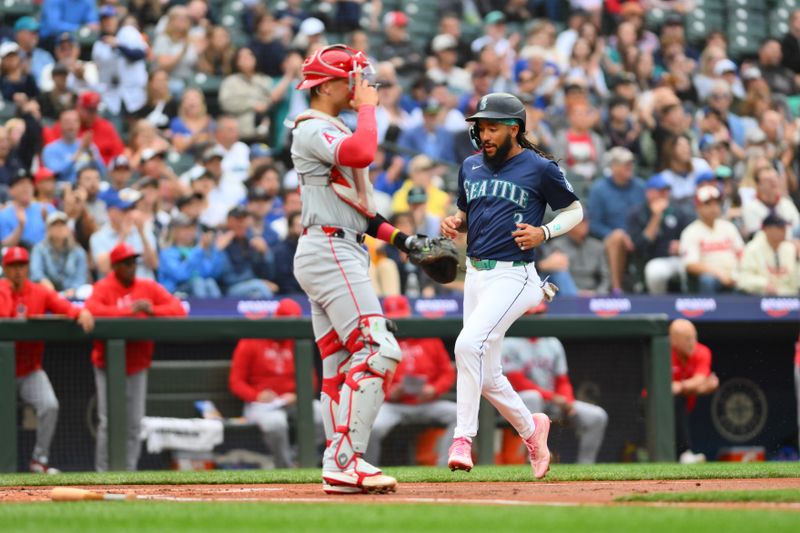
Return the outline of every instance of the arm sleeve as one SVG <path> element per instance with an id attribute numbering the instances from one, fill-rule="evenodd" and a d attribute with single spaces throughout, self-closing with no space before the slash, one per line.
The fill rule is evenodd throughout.
<path id="1" fill-rule="evenodd" d="M 39 282 L 46 277 L 44 270 L 44 251 L 41 245 L 35 245 L 32 251 L 30 259 L 30 272 L 29 276 L 31 281 L 35 282 Z"/>
<path id="2" fill-rule="evenodd" d="M 742 259 L 739 273 L 737 277 L 737 285 L 739 289 L 751 294 L 762 294 L 766 291 L 767 283 L 767 277 L 761 272 L 760 267 L 762 263 L 759 252 L 750 248 L 746 248 Z"/>
<path id="3" fill-rule="evenodd" d="M 173 248 L 168 248 L 161 251 L 159 259 L 159 276 L 168 279 L 175 281 L 176 285 L 186 281 L 190 278 L 191 274 L 190 270 L 184 262 L 180 260 L 179 256 Z"/>
<path id="4" fill-rule="evenodd" d="M 129 48 L 124 46 L 118 46 L 117 49 L 122 55 L 124 58 L 130 62 L 133 62 L 145 59 L 146 55 L 146 51 L 142 49 L 133 48 Z"/>
<path id="5" fill-rule="evenodd" d="M 679 247 L 682 260 L 684 266 L 700 262 L 700 250 L 699 243 L 688 227 L 681 234 Z"/>
<path id="6" fill-rule="evenodd" d="M 534 390 L 540 393 L 545 402 L 551 400 L 553 396 L 553 391 L 546 391 L 536 384 L 525 375 L 523 371 L 515 371 L 513 372 L 508 372 L 507 377 L 513 388 L 516 391 Z"/>
<path id="7" fill-rule="evenodd" d="M 457 205 L 458 209 L 465 213 L 467 212 L 467 198 L 464 180 L 463 171 L 463 165 L 459 168 L 458 179 L 458 192 Z"/>
<path id="8" fill-rule="evenodd" d="M 237 345 L 233 355 L 229 379 L 229 387 L 232 393 L 244 401 L 249 402 L 253 402 L 257 400 L 259 391 L 250 385 L 247 380 L 249 365 L 251 359 L 252 349 L 252 342 L 248 340 L 241 340 Z"/>
<path id="9" fill-rule="evenodd" d="M 547 202 L 553 210 L 559 210 L 564 208 L 579 200 L 575 194 L 571 184 L 567 180 L 563 171 L 554 161 L 549 161 L 544 168 L 543 176 L 541 180 L 542 192 Z"/>
<path id="10" fill-rule="evenodd" d="M 90 297 L 85 303 L 85 307 L 95 316 L 115 317 L 129 317 L 133 316 L 130 308 L 120 308 L 109 301 L 110 299 L 101 286 L 96 285 Z"/>
<path id="11" fill-rule="evenodd" d="M 388 243 L 394 246 L 404 252 L 408 252 L 408 248 L 405 246 L 405 242 L 409 236 L 402 232 L 392 225 L 381 215 L 376 213 L 374 217 L 368 219 L 368 224 L 366 232 L 370 236 Z"/>
<path id="12" fill-rule="evenodd" d="M 64 280 L 64 288 L 77 288 L 87 283 L 88 279 L 88 264 L 87 255 L 83 248 L 77 247 L 73 250 L 74 258 L 74 267 Z"/>
<path id="13" fill-rule="evenodd" d="M 555 393 L 560 395 L 564 397 L 571 403 L 575 401 L 575 399 L 572 385 L 567 374 L 556 376 L 555 381 Z"/>
<path id="14" fill-rule="evenodd" d="M 166 316 L 181 317 L 186 316 L 186 312 L 179 300 L 171 294 L 162 286 L 153 281 L 151 292 L 153 316 Z"/>
<path id="15" fill-rule="evenodd" d="M 46 310 L 52 313 L 67 316 L 74 319 L 79 315 L 80 309 L 75 306 L 52 290 L 46 289 Z"/>
<path id="16" fill-rule="evenodd" d="M 338 164 L 355 168 L 365 168 L 372 163 L 377 147 L 377 127 L 375 115 L 375 107 L 370 105 L 362 105 L 358 110 L 358 119 L 356 131 L 352 136 L 347 137 L 336 145 L 335 159 Z"/>
<path id="17" fill-rule="evenodd" d="M 549 231 L 550 239 L 564 234 L 568 232 L 583 220 L 583 208 L 577 199 L 569 205 L 558 212 L 552 221 L 545 225 Z"/>

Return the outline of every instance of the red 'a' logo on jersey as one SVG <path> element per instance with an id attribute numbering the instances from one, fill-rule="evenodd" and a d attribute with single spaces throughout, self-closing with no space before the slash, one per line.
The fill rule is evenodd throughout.
<path id="1" fill-rule="evenodd" d="M 328 143 L 329 144 L 333 144 L 333 143 L 336 139 L 336 137 L 326 132 L 323 132 L 322 134 L 324 138 Z"/>

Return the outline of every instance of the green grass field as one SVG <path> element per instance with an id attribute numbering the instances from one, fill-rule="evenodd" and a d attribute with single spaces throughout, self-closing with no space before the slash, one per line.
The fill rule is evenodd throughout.
<path id="1" fill-rule="evenodd" d="M 615 500 L 621 502 L 664 502 L 687 503 L 713 503 L 730 502 L 734 503 L 751 502 L 782 503 L 800 503 L 800 489 L 785 489 L 781 490 L 739 491 L 706 491 L 695 493 L 667 493 L 641 494 L 622 497 Z"/>
<path id="2" fill-rule="evenodd" d="M 252 502 L 176 502 L 154 501 L 58 503 L 12 503 L 0 505 L 0 532 L 56 532 L 60 533 L 183 532 L 227 531 L 241 533 L 256 531 L 379 533 L 427 531 L 439 533 L 557 532 L 588 531 L 592 533 L 642 531 L 649 533 L 671 532 L 680 529 L 696 533 L 708 531 L 731 532 L 796 532 L 800 530 L 800 510 L 708 509 L 619 505 L 611 506 L 504 506 L 482 505 L 392 504 L 355 497 L 331 497 L 331 504 Z M 712 463 L 688 467 L 674 464 L 596 465 L 592 466 L 554 465 L 546 481 L 532 482 L 529 467 L 478 467 L 469 474 L 454 474 L 443 468 L 386 468 L 387 472 L 403 482 L 511 481 L 535 484 L 546 490 L 547 482 L 576 481 L 705 479 L 726 478 L 800 478 L 800 463 Z M 28 474 L 0 475 L 0 486 L 66 485 L 319 483 L 319 469 L 277 471 L 147 472 L 99 474 L 81 473 L 45 477 Z M 758 491 L 735 493 L 710 493 L 714 501 L 800 501 L 800 489 L 780 491 Z M 688 494 L 670 494 L 671 501 L 696 501 Z M 659 501 L 662 495 L 650 494 L 645 501 Z"/>

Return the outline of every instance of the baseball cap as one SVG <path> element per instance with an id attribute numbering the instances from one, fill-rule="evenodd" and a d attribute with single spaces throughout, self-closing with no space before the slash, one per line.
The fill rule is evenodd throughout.
<path id="1" fill-rule="evenodd" d="M 121 189 L 117 194 L 111 194 L 106 197 L 105 201 L 107 208 L 114 208 L 122 210 L 126 210 L 131 209 L 134 205 L 141 197 L 141 193 L 129 188 Z"/>
<path id="2" fill-rule="evenodd" d="M 715 173 L 710 170 L 706 170 L 697 175 L 695 179 L 695 183 L 699 186 L 701 184 L 715 181 L 716 177 Z"/>
<path id="3" fill-rule="evenodd" d="M 267 191 L 260 187 L 255 187 L 249 191 L 247 195 L 247 202 L 258 201 L 269 201 L 273 199 L 273 196 L 268 193 Z"/>
<path id="4" fill-rule="evenodd" d="M 47 216 L 46 222 L 47 228 L 57 223 L 67 223 L 69 219 L 67 215 L 63 212 L 59 211 L 55 211 Z"/>
<path id="5" fill-rule="evenodd" d="M 435 36 L 431 44 L 431 49 L 435 52 L 440 52 L 457 48 L 457 42 L 455 37 L 449 34 L 442 34 Z"/>
<path id="6" fill-rule="evenodd" d="M 28 251 L 24 248 L 19 246 L 15 246 L 7 249 L 3 257 L 3 264 L 4 266 L 12 264 L 21 263 L 29 263 L 29 255 Z"/>
<path id="7" fill-rule="evenodd" d="M 40 26 L 37 20 L 30 16 L 23 16 L 16 20 L 13 29 L 14 33 L 21 31 L 27 31 L 38 32 Z"/>
<path id="8" fill-rule="evenodd" d="M 115 6 L 111 5 L 104 5 L 98 9 L 98 14 L 100 18 L 115 17 L 117 13 Z"/>
<path id="9" fill-rule="evenodd" d="M 256 143 L 250 146 L 250 159 L 262 158 L 267 157 L 272 157 L 273 153 L 269 145 L 265 143 Z"/>
<path id="10" fill-rule="evenodd" d="M 435 166 L 433 161 L 426 155 L 422 154 L 414 157 L 409 163 L 409 171 L 414 172 L 428 170 Z"/>
<path id="11" fill-rule="evenodd" d="M 495 10 L 486 14 L 484 18 L 484 23 L 487 25 L 497 24 L 506 22 L 506 17 L 501 11 Z"/>
<path id="12" fill-rule="evenodd" d="M 48 179 L 55 179 L 55 173 L 51 170 L 43 166 L 38 169 L 34 175 L 34 183 L 36 184 Z"/>
<path id="13" fill-rule="evenodd" d="M 438 113 L 442 107 L 439 101 L 433 98 L 429 98 L 425 103 L 422 109 L 423 114 L 427 114 L 430 115 Z"/>
<path id="14" fill-rule="evenodd" d="M 130 162 L 128 158 L 124 155 L 119 155 L 112 159 L 109 165 L 109 170 L 112 171 L 121 168 L 125 168 L 130 169 Z"/>
<path id="15" fill-rule="evenodd" d="M 6 41 L 0 45 L 0 59 L 4 58 L 9 55 L 13 53 L 14 54 L 19 54 L 19 46 L 16 42 L 10 41 Z"/>
<path id="16" fill-rule="evenodd" d="M 215 158 L 224 159 L 226 153 L 223 148 L 217 145 L 215 145 L 203 151 L 203 162 L 207 162 Z"/>
<path id="17" fill-rule="evenodd" d="M 86 91 L 79 96 L 78 101 L 78 106 L 87 109 L 97 109 L 100 103 L 101 99 L 100 95 L 96 92 L 92 91 Z"/>
<path id="18" fill-rule="evenodd" d="M 391 11 L 386 13 L 383 19 L 383 23 L 385 27 L 391 26 L 404 27 L 408 26 L 408 17 L 404 12 L 400 11 Z"/>
<path id="19" fill-rule="evenodd" d="M 111 250 L 110 255 L 110 260 L 112 264 L 115 264 L 127 260 L 125 259 L 135 258 L 141 255 L 133 249 L 132 246 L 124 242 L 118 244 Z"/>
<path id="20" fill-rule="evenodd" d="M 33 178 L 29 172 L 25 169 L 21 169 L 10 181 L 9 186 L 12 187 L 26 180 L 31 180 L 32 182 Z"/>
<path id="21" fill-rule="evenodd" d="M 187 227 L 196 225 L 196 222 L 183 213 L 179 213 L 171 219 L 169 224 L 170 228 Z"/>
<path id="22" fill-rule="evenodd" d="M 322 34 L 325 30 L 325 26 L 323 22 L 319 19 L 314 17 L 308 17 L 302 21 L 297 32 L 309 36 Z"/>
<path id="23" fill-rule="evenodd" d="M 145 176 L 136 181 L 132 186 L 133 189 L 140 191 L 144 188 L 149 187 L 159 187 L 159 180 L 151 176 Z"/>
<path id="24" fill-rule="evenodd" d="M 388 296 L 384 298 L 383 303 L 384 315 L 388 318 L 401 318 L 411 316 L 411 308 L 408 299 L 402 295 L 394 295 L 392 296 Z"/>
<path id="25" fill-rule="evenodd" d="M 227 216 L 235 218 L 243 218 L 249 216 L 249 213 L 245 207 L 241 205 L 237 205 L 229 210 Z"/>
<path id="26" fill-rule="evenodd" d="M 176 200 L 176 208 L 180 209 L 194 201 L 200 201 L 204 198 L 202 194 L 198 193 L 193 193 L 191 194 L 183 195 Z"/>
<path id="27" fill-rule="evenodd" d="M 165 157 L 165 152 L 150 148 L 149 148 L 142 151 L 141 157 L 140 159 L 141 163 L 147 162 L 157 157 Z"/>
<path id="28" fill-rule="evenodd" d="M 770 213 L 762 222 L 762 228 L 769 227 L 778 227 L 783 228 L 788 225 L 787 221 L 782 218 L 774 213 Z"/>
<path id="29" fill-rule="evenodd" d="M 697 203 L 704 204 L 709 202 L 713 200 L 719 200 L 721 197 L 721 193 L 719 189 L 715 186 L 710 184 L 706 184 L 699 187 L 698 188 L 695 193 L 695 199 Z"/>
<path id="30" fill-rule="evenodd" d="M 607 158 L 609 164 L 623 164 L 632 163 L 634 159 L 633 153 L 628 149 L 621 146 L 617 146 L 608 151 Z"/>
<path id="31" fill-rule="evenodd" d="M 61 75 L 66 75 L 69 73 L 69 69 L 66 64 L 62 63 L 63 62 L 59 62 L 54 64 L 51 73 L 52 76 Z"/>
<path id="32" fill-rule="evenodd" d="M 646 189 L 650 190 L 655 189 L 662 190 L 671 188 L 671 186 L 664 175 L 659 173 L 652 176 L 647 180 L 646 185 Z"/>
<path id="33" fill-rule="evenodd" d="M 408 193 L 407 199 L 408 205 L 415 204 L 422 204 L 426 203 L 428 198 L 427 193 L 424 188 L 419 186 L 415 186 L 410 189 Z"/>
<path id="34" fill-rule="evenodd" d="M 274 314 L 274 316 L 295 317 L 302 315 L 302 308 L 298 302 L 290 298 L 282 298 L 279 302 Z"/>
<path id="35" fill-rule="evenodd" d="M 731 60 L 726 58 L 717 61 L 714 66 L 713 71 L 716 76 L 720 76 L 727 72 L 737 72 L 737 65 Z"/>
<path id="36" fill-rule="evenodd" d="M 62 32 L 56 37 L 55 41 L 57 45 L 66 42 L 75 43 L 76 41 L 75 35 L 71 32 Z"/>

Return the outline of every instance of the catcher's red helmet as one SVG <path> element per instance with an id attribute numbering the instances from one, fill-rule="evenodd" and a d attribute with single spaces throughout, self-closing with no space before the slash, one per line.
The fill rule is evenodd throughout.
<path id="1" fill-rule="evenodd" d="M 302 67 L 303 79 L 296 89 L 308 89 L 334 79 L 349 79 L 352 85 L 353 76 L 357 70 L 369 70 L 371 67 L 365 54 L 344 45 L 336 44 L 318 50 L 305 60 Z"/>

